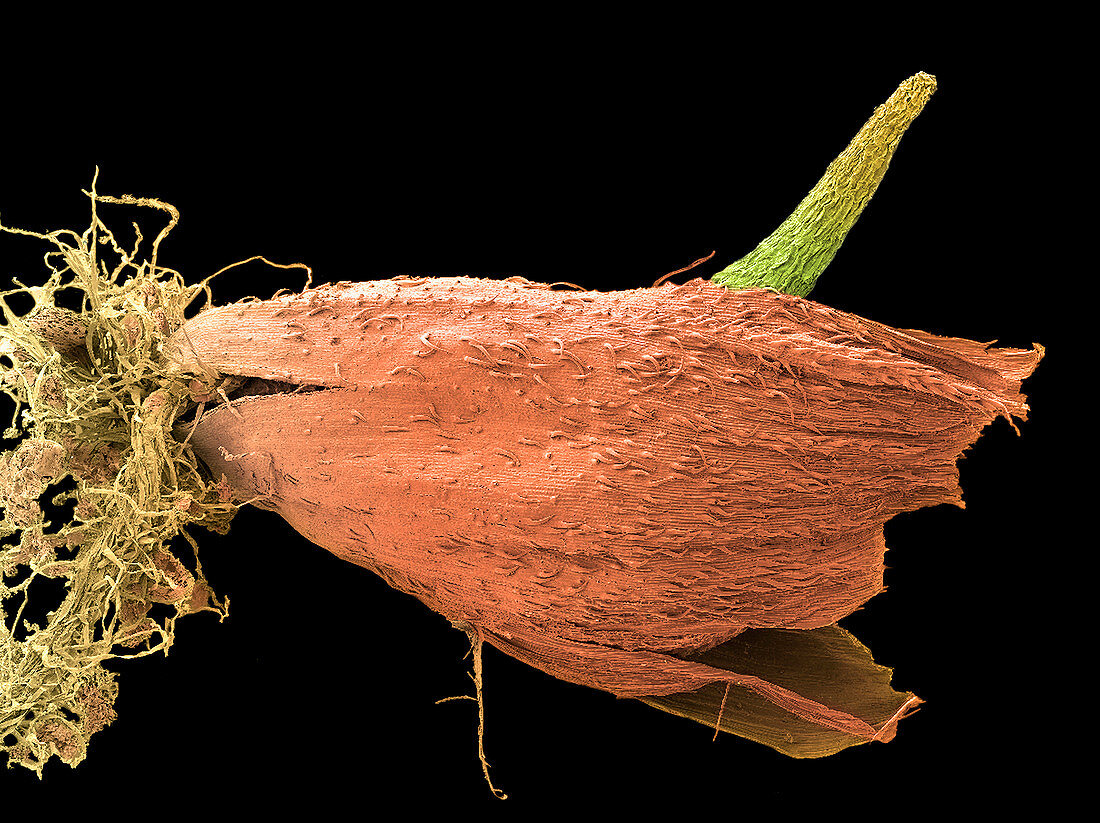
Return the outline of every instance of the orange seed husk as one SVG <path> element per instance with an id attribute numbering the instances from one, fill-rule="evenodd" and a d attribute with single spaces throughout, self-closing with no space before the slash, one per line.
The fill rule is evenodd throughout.
<path id="1" fill-rule="evenodd" d="M 236 496 L 277 512 L 309 540 L 369 570 L 507 654 L 567 681 L 634 698 L 803 757 L 828 754 L 853 744 L 893 738 L 898 721 L 921 701 L 889 687 L 890 673 L 836 623 L 883 589 L 884 523 L 897 513 L 940 503 L 962 504 L 956 459 L 996 417 L 1027 419 L 1020 384 L 1042 357 L 1042 350 L 996 349 L 973 341 L 898 330 L 803 299 L 766 290 L 732 291 L 705 281 L 620 292 L 561 292 L 520 279 L 402 278 L 333 286 L 205 311 L 187 323 L 169 345 L 179 366 L 268 381 L 264 396 L 243 396 L 204 415 L 191 442 L 216 475 L 224 471 Z"/>

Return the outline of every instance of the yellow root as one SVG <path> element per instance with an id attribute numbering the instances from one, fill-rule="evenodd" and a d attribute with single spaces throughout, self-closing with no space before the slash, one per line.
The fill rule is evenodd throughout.
<path id="1" fill-rule="evenodd" d="M 471 644 L 471 652 L 473 656 L 473 673 L 470 675 L 475 687 L 476 696 L 463 695 L 442 699 L 435 702 L 438 704 L 455 700 L 475 700 L 478 705 L 478 754 L 485 780 L 494 796 L 500 799 L 507 799 L 508 795 L 495 787 L 492 782 L 489 771 L 489 764 L 484 751 L 484 720 L 483 675 L 482 653 L 483 641 L 477 628 L 470 624 L 463 621 L 451 623 L 466 634 Z"/>

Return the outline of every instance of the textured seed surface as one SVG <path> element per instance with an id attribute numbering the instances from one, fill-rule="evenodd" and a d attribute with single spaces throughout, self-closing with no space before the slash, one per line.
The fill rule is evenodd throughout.
<path id="1" fill-rule="evenodd" d="M 713 647 L 749 628 L 814 629 L 832 625 L 882 590 L 884 522 L 899 512 L 961 500 L 956 459 L 995 417 L 1027 417 L 1019 386 L 1043 354 L 889 328 L 804 299 L 762 290 L 731 291 L 704 281 L 622 292 L 560 292 L 525 281 L 425 278 L 327 286 L 299 295 L 211 310 L 190 321 L 174 340 L 181 364 L 326 389 L 243 398 L 205 415 L 192 436 L 197 452 L 246 499 L 258 496 L 310 540 L 376 573 L 450 619 L 479 627 L 488 642 L 558 677 L 628 696 L 672 694 L 723 681 L 736 683 L 804 718 L 861 737 L 893 735 L 893 721 L 882 729 L 766 683 L 670 655 Z"/>

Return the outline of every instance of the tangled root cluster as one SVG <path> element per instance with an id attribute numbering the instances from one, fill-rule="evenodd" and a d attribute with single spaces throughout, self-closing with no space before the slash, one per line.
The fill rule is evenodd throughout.
<path id="1" fill-rule="evenodd" d="M 188 446 L 188 432 L 206 400 L 219 392 L 218 375 L 179 374 L 162 356 L 162 346 L 200 296 L 210 297 L 209 279 L 188 287 L 180 273 L 157 264 L 158 247 L 179 220 L 177 209 L 156 199 L 97 195 L 94 180 L 90 191 L 91 225 L 82 233 L 64 230 L 41 233 L 0 226 L 2 232 L 28 236 L 50 244 L 44 259 L 49 273 L 45 284 L 0 291 L 0 389 L 14 401 L 15 410 L 0 459 L 0 746 L 9 766 L 17 764 L 41 773 L 52 755 L 73 766 L 84 759 L 89 738 L 115 718 L 116 674 L 104 667 L 107 661 L 163 653 L 172 645 L 176 620 L 186 614 L 209 611 L 225 616 L 228 603 L 217 600 L 205 578 L 188 528 L 198 525 L 224 534 L 238 507 L 232 504 L 225 479 L 212 477 Z M 98 216 L 99 205 L 124 204 L 154 209 L 169 216 L 144 257 L 142 231 L 134 224 L 135 241 L 127 251 Z M 17 314 L 11 303 L 33 301 L 31 309 Z M 46 613 L 43 601 L 60 595 L 60 602 Z M 43 623 L 28 615 L 46 614 Z"/>

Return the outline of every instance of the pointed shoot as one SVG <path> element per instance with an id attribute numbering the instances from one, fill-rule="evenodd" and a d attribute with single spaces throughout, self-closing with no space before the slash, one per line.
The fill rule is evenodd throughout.
<path id="1" fill-rule="evenodd" d="M 747 255 L 712 277 L 713 281 L 729 288 L 765 287 L 801 297 L 809 294 L 819 276 L 829 264 L 881 181 L 903 133 L 920 112 L 937 87 L 935 77 L 920 72 L 902 83 L 886 102 L 878 108 L 844 151 L 831 163 L 823 177 L 781 226 Z"/>

